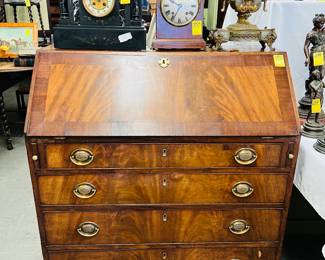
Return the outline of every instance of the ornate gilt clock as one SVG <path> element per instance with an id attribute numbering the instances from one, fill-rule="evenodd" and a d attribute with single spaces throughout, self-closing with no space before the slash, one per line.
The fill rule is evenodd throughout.
<path id="1" fill-rule="evenodd" d="M 142 50 L 146 48 L 146 32 L 142 18 L 141 0 L 61 0 L 60 5 L 60 20 L 58 25 L 54 29 L 54 47 L 68 49 L 87 49 L 110 50 Z"/>
<path id="2" fill-rule="evenodd" d="M 204 49 L 206 44 L 202 37 L 203 27 L 204 0 L 157 0 L 157 5 L 156 37 L 153 42 L 153 49 Z"/>

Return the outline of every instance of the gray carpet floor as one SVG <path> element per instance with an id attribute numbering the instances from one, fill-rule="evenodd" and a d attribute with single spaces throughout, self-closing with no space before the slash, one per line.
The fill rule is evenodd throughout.
<path id="1" fill-rule="evenodd" d="M 5 146 L 3 138 L 0 138 L 0 192 L 1 190 L 0 199 L 0 260 L 42 260 L 39 234 L 38 231 L 36 215 L 33 197 L 32 188 L 27 161 L 26 151 L 23 137 L 14 138 L 14 150 L 8 151 Z"/>

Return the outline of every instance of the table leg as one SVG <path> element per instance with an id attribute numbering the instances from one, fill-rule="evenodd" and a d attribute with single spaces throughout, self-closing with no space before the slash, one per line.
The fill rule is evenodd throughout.
<path id="1" fill-rule="evenodd" d="M 4 100 L 3 95 L 4 94 L 0 93 L 0 119 L 1 117 L 4 133 L 6 140 L 7 148 L 8 150 L 12 150 L 13 148 L 11 136 L 10 129 L 8 123 L 7 116 L 5 108 Z"/>

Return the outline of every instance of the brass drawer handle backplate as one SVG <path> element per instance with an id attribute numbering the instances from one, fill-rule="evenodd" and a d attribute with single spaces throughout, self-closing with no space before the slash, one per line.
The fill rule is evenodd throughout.
<path id="1" fill-rule="evenodd" d="M 250 226 L 249 226 L 247 221 L 239 219 L 237 220 L 235 220 L 230 223 L 229 228 L 230 232 L 236 235 L 241 235 L 246 233 L 250 230 Z"/>
<path id="2" fill-rule="evenodd" d="M 76 185 L 73 191 L 74 195 L 79 198 L 83 199 L 87 199 L 93 197 L 96 193 L 96 188 L 93 184 L 85 182 L 83 183 L 79 183 L 81 184 Z"/>
<path id="3" fill-rule="evenodd" d="M 248 182 L 242 181 L 237 183 L 233 186 L 232 191 L 233 195 L 240 198 L 245 198 L 250 196 L 254 191 L 253 185 Z"/>
<path id="4" fill-rule="evenodd" d="M 236 152 L 234 157 L 236 162 L 241 165 L 250 165 L 254 163 L 257 159 L 257 154 L 255 150 L 250 148 L 243 148 L 236 151 Z"/>
<path id="5" fill-rule="evenodd" d="M 84 237 L 93 237 L 97 235 L 99 231 L 99 228 L 97 224 L 93 222 L 84 222 L 80 224 L 77 229 L 78 234 Z"/>
<path id="6" fill-rule="evenodd" d="M 85 148 L 79 148 L 71 152 L 70 157 L 71 162 L 79 166 L 84 166 L 88 165 L 93 161 L 94 157 L 92 151 L 89 150 Z"/>

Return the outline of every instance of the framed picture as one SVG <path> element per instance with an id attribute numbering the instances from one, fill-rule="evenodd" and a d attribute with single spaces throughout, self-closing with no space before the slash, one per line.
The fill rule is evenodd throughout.
<path id="1" fill-rule="evenodd" d="M 8 57 L 8 54 L 10 57 L 20 55 L 31 55 L 35 54 L 38 43 L 38 32 L 36 23 L 0 23 L 0 50 L 2 50 L 0 53 L 0 58 Z"/>

